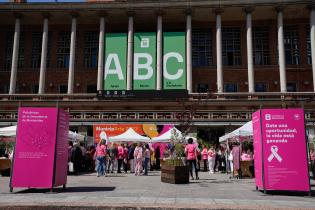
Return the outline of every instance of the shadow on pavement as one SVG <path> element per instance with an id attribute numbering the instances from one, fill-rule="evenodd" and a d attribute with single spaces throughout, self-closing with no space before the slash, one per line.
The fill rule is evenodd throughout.
<path id="1" fill-rule="evenodd" d="M 285 196 L 309 196 L 309 192 L 293 191 L 268 191 L 267 190 L 266 195 L 270 195 Z M 315 197 L 315 190 L 311 190 L 311 197 Z M 262 192 L 264 191 L 259 191 Z"/>
<path id="2" fill-rule="evenodd" d="M 115 189 L 115 187 L 106 187 L 88 186 L 83 186 L 81 187 L 67 187 L 66 189 L 60 188 L 54 188 L 52 193 L 60 193 L 85 192 L 93 192 L 110 191 L 114 191 Z M 22 190 L 15 193 L 15 194 L 19 194 L 36 193 L 51 193 L 50 189 L 41 189 L 29 188 L 31 189 Z"/>

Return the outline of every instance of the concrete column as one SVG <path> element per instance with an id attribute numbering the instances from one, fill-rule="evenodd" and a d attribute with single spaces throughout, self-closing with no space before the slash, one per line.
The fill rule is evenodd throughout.
<path id="1" fill-rule="evenodd" d="M 156 89 L 158 90 L 162 90 L 162 32 L 162 16 L 160 13 L 157 18 L 157 84 L 156 82 L 157 86 Z"/>
<path id="2" fill-rule="evenodd" d="M 133 57 L 133 18 L 132 14 L 129 14 L 128 27 L 128 43 L 127 66 L 127 90 L 132 90 L 132 81 L 133 61 L 132 63 Z"/>
<path id="3" fill-rule="evenodd" d="M 104 51 L 105 45 L 104 41 L 105 31 L 105 17 L 100 17 L 100 23 L 99 40 L 99 44 L 98 61 L 98 68 L 97 85 L 97 90 L 102 90 L 104 89 L 103 85 L 104 77 Z"/>
<path id="4" fill-rule="evenodd" d="M 217 66 L 217 91 L 218 93 L 222 93 L 223 91 L 223 76 L 222 57 L 222 45 L 221 26 L 221 16 L 222 10 L 217 9 L 216 11 L 215 9 L 216 17 L 216 48 Z"/>
<path id="5" fill-rule="evenodd" d="M 44 94 L 45 92 L 45 84 L 46 66 L 47 49 L 48 39 L 48 18 L 46 15 L 44 18 L 43 28 L 42 41 L 41 62 L 40 67 L 40 72 L 39 85 L 38 94 Z"/>
<path id="6" fill-rule="evenodd" d="M 247 51 L 248 69 L 248 92 L 250 93 L 255 92 L 254 85 L 254 73 L 253 60 L 253 56 L 252 37 L 252 10 L 251 8 L 247 8 L 245 9 L 246 15 L 246 24 L 247 32 L 246 30 L 247 40 Z"/>
<path id="7" fill-rule="evenodd" d="M 312 63 L 313 80 L 313 89 L 315 93 L 315 6 L 313 6 L 310 11 L 310 33 L 311 47 Z"/>
<path id="8" fill-rule="evenodd" d="M 14 39 L 13 48 L 12 59 L 11 70 L 10 85 L 9 94 L 15 94 L 16 84 L 17 73 L 18 63 L 19 50 L 20 32 L 20 16 L 16 16 L 15 25 Z"/>
<path id="9" fill-rule="evenodd" d="M 187 70 L 187 87 L 188 93 L 192 93 L 192 42 L 191 38 L 192 34 L 191 17 L 191 11 L 187 11 L 186 16 L 186 48 Z"/>
<path id="10" fill-rule="evenodd" d="M 71 35 L 70 52 L 69 70 L 68 81 L 68 89 L 67 93 L 70 94 L 72 94 L 73 93 L 74 77 L 75 57 L 76 41 L 76 35 L 77 21 L 77 17 L 78 16 L 74 15 L 72 17 Z"/>
<path id="11" fill-rule="evenodd" d="M 276 8 L 277 14 L 278 32 L 278 42 L 279 60 L 279 64 L 280 80 L 280 84 L 281 92 L 287 92 L 286 83 L 285 56 L 284 38 L 283 25 L 283 9 L 279 7 L 280 8 Z"/>

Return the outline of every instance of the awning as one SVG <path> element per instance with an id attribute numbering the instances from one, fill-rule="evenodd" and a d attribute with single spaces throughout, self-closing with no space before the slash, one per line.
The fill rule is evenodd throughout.
<path id="1" fill-rule="evenodd" d="M 15 137 L 16 135 L 17 126 L 8 126 L 10 127 L 6 127 L 0 128 L 0 137 Z M 71 131 L 69 129 L 68 138 L 69 140 L 74 141 L 84 141 L 85 136 Z"/>
<path id="2" fill-rule="evenodd" d="M 136 132 L 131 128 L 128 129 L 128 130 L 121 134 L 116 136 L 109 137 L 109 142 L 145 142 L 149 143 L 150 142 L 150 138 L 142 136 Z"/>
<path id="3" fill-rule="evenodd" d="M 219 138 L 219 142 L 223 142 L 233 138 L 240 137 L 245 137 L 252 136 L 253 134 L 253 132 L 252 121 L 250 121 L 248 122 L 239 128 Z"/>
<path id="4" fill-rule="evenodd" d="M 159 143 L 167 142 L 171 142 L 172 138 L 172 137 L 176 135 L 177 140 L 178 139 L 182 139 L 183 137 L 182 133 L 180 132 L 182 131 L 180 131 L 174 127 L 163 134 L 157 137 L 152 138 L 151 142 L 154 143 L 161 142 Z"/>

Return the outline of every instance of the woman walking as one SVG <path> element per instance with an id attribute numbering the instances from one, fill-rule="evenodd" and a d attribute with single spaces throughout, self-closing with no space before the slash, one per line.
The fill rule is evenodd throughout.
<path id="1" fill-rule="evenodd" d="M 208 154 L 208 150 L 206 145 L 204 145 L 203 148 L 202 153 L 201 151 L 203 161 L 204 163 L 204 172 L 208 171 L 207 170 L 207 164 Z"/>
<path id="2" fill-rule="evenodd" d="M 194 139 L 190 138 L 188 140 L 188 145 L 186 145 L 185 150 L 186 155 L 187 159 L 187 163 L 189 167 L 190 171 L 190 175 L 192 180 L 194 180 L 193 174 L 192 171 L 193 170 L 192 168 L 194 167 L 196 179 L 199 180 L 198 174 L 197 163 L 197 152 L 199 151 L 198 147 L 194 144 L 193 145 L 193 140 Z"/>
<path id="3" fill-rule="evenodd" d="M 144 164 L 144 175 L 148 175 L 148 165 L 150 161 L 150 148 L 148 144 L 145 145 L 144 159 L 145 157 Z"/>
<path id="4" fill-rule="evenodd" d="M 208 158 L 209 170 L 209 174 L 213 174 L 214 173 L 214 169 L 216 157 L 216 153 L 213 147 L 212 145 L 208 151 Z"/>
<path id="5" fill-rule="evenodd" d="M 143 154 L 143 150 L 140 143 L 139 142 L 134 151 L 134 156 L 136 164 L 135 167 L 135 175 L 140 175 L 142 166 Z"/>
<path id="6" fill-rule="evenodd" d="M 118 156 L 117 158 L 118 162 L 118 166 L 117 173 L 121 173 L 121 168 L 123 163 L 124 155 L 124 151 L 123 144 L 122 144 L 120 145 L 119 145 L 117 149 L 118 149 Z"/>
<path id="7" fill-rule="evenodd" d="M 104 141 L 100 141 L 96 148 L 95 157 L 97 161 L 97 177 L 105 175 L 106 177 L 105 162 L 106 148 L 103 142 Z"/>

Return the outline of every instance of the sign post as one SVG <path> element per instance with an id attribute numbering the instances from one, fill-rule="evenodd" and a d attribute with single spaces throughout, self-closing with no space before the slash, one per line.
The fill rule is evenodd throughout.
<path id="1" fill-rule="evenodd" d="M 69 118 L 68 113 L 63 110 L 55 108 L 33 108 L 27 107 L 19 109 L 18 118 L 18 123 L 15 149 L 14 153 L 12 174 L 10 182 L 10 191 L 12 192 L 14 187 L 18 187 L 51 188 L 63 185 L 64 188 L 67 181 L 68 153 L 67 148 L 69 124 Z"/>
<path id="2" fill-rule="evenodd" d="M 264 192 L 272 190 L 281 191 L 293 191 L 310 192 L 310 186 L 308 168 L 308 162 L 306 145 L 305 130 L 304 113 L 303 109 L 264 109 L 253 113 L 252 119 L 253 121 L 254 148 L 254 154 L 256 189 L 264 190 Z"/>

